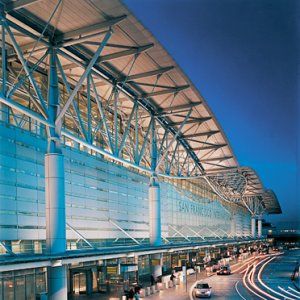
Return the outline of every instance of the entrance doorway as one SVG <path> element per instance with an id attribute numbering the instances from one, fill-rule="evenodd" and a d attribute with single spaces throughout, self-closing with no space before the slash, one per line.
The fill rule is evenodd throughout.
<path id="1" fill-rule="evenodd" d="M 72 275 L 72 286 L 73 288 L 72 293 L 75 294 L 85 294 L 86 292 L 86 271 L 78 273 L 76 273 Z"/>

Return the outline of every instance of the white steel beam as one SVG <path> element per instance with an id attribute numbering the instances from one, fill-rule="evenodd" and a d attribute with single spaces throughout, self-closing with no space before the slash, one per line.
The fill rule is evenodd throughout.
<path id="1" fill-rule="evenodd" d="M 153 97 L 155 96 L 168 94 L 177 93 L 184 90 L 189 88 L 191 86 L 189 85 L 183 85 L 185 86 L 181 86 L 169 88 L 158 91 L 154 91 L 149 93 L 145 93 L 142 95 L 144 98 Z"/>
<path id="2" fill-rule="evenodd" d="M 192 102 L 185 104 L 175 106 L 171 106 L 164 108 L 159 108 L 158 113 L 156 114 L 160 115 L 163 114 L 167 112 L 173 112 L 182 110 L 192 108 L 190 107 L 195 107 L 201 104 L 203 102 L 199 101 L 197 102 Z"/>
<path id="3" fill-rule="evenodd" d="M 200 132 L 199 132 L 191 134 L 185 134 L 181 137 L 185 139 L 190 139 L 192 138 L 205 136 L 209 137 L 215 134 L 220 133 L 220 131 L 218 130 L 214 131 Z"/>
<path id="4" fill-rule="evenodd" d="M 174 69 L 174 66 L 168 66 L 170 67 L 166 67 L 151 71 L 149 71 L 141 73 L 135 74 L 128 76 L 127 77 L 127 81 L 132 81 L 138 79 L 154 76 L 159 75 L 161 75 Z M 124 76 L 120 78 L 119 81 L 124 81 L 122 80 L 126 77 Z"/>
<path id="5" fill-rule="evenodd" d="M 97 59 L 96 63 L 99 63 L 108 61 L 131 55 L 138 54 L 146 51 L 154 46 L 154 44 L 149 44 L 147 45 L 146 45 L 138 47 L 131 49 L 126 50 L 114 53 L 105 55 L 102 56 Z"/>
<path id="6" fill-rule="evenodd" d="M 178 234 L 188 241 L 191 242 L 191 240 L 187 237 L 174 227 L 173 226 L 169 224 L 169 227 L 172 229 Z"/>
<path id="7" fill-rule="evenodd" d="M 30 5 L 38 2 L 42 0 L 17 0 L 15 1 L 11 1 L 5 4 L 5 11 L 9 12 L 13 10 L 17 10 L 23 8 L 24 8 Z"/>
<path id="8" fill-rule="evenodd" d="M 124 15 L 121 15 L 123 16 L 116 17 L 109 20 L 91 25 L 73 30 L 65 33 L 63 33 L 57 37 L 58 41 L 61 41 L 77 37 L 81 37 L 88 34 L 93 33 L 97 33 L 95 32 L 100 31 L 103 29 L 114 25 L 120 22 L 126 18 L 128 16 Z"/>
<path id="9" fill-rule="evenodd" d="M 81 239 L 89 246 L 92 248 L 96 249 L 98 248 L 94 247 L 87 239 L 86 240 L 84 236 L 68 223 L 66 222 L 67 227 L 68 227 Z"/>
<path id="10" fill-rule="evenodd" d="M 57 118 L 55 123 L 58 124 L 68 109 L 79 89 L 82 85 L 84 81 L 86 79 L 95 63 L 106 44 L 109 39 L 111 36 L 112 32 L 110 30 L 105 36 L 103 40 L 94 54 L 94 55 L 87 66 L 84 72 L 77 83 L 64 106 L 61 110 Z"/>
<path id="11" fill-rule="evenodd" d="M 159 167 L 164 160 L 166 156 L 167 155 L 170 148 L 177 139 L 177 138 L 181 132 L 181 131 L 183 127 L 186 123 L 191 114 L 192 110 L 192 108 L 191 108 L 188 113 L 185 117 L 176 133 L 173 137 L 172 141 L 167 146 L 164 153 L 157 163 L 156 169 L 157 171 Z"/>
<path id="12" fill-rule="evenodd" d="M 192 118 L 186 121 L 186 124 L 199 123 L 199 124 L 203 123 L 212 119 L 212 117 L 201 117 L 199 118 Z M 176 122 L 172 122 L 168 125 L 172 126 L 179 125 L 183 122 L 181 121 L 177 121 Z"/>
<path id="13" fill-rule="evenodd" d="M 137 244 L 140 245 L 140 242 L 138 241 L 133 237 L 126 231 L 121 227 L 110 219 L 109 218 L 109 222 L 118 229 L 131 239 Z"/>
<path id="14" fill-rule="evenodd" d="M 195 151 L 202 150 L 206 150 L 217 149 L 222 148 L 228 146 L 227 144 L 214 144 L 216 145 L 211 145 L 203 147 L 196 147 L 192 149 Z"/>

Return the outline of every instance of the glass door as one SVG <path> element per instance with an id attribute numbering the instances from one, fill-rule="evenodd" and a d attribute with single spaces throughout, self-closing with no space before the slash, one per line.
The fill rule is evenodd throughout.
<path id="1" fill-rule="evenodd" d="M 80 272 L 82 273 L 77 273 L 73 274 L 72 278 L 73 284 L 73 293 L 76 294 L 82 294 L 86 293 L 86 272 Z"/>

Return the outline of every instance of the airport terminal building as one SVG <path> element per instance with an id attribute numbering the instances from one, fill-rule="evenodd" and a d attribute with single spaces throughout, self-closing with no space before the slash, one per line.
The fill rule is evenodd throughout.
<path id="1" fill-rule="evenodd" d="M 0 148 L 0 299 L 67 299 L 67 295 L 101 293 L 105 296 L 120 296 L 124 288 L 137 283 L 147 284 L 151 275 L 157 278 L 184 264 L 194 264 L 227 256 L 263 240 L 261 224 L 263 215 L 281 213 L 280 205 L 274 193 L 264 187 L 258 175 L 250 166 L 240 166 L 220 125 L 199 92 L 172 58 L 152 35 L 119 0 L 104 1 L 7 0 L 1 7 Z"/>

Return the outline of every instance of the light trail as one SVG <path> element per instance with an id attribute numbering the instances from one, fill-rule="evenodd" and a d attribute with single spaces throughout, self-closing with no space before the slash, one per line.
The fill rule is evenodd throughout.
<path id="1" fill-rule="evenodd" d="M 281 291 L 286 293 L 291 296 L 296 297 L 296 299 L 300 299 L 300 296 L 294 294 L 286 290 L 280 286 L 277 287 L 281 290 Z"/>
<path id="2" fill-rule="evenodd" d="M 253 261 L 261 257 L 262 256 L 253 256 L 255 257 L 251 257 L 242 262 L 242 265 L 238 267 L 237 268 L 237 269 L 232 268 L 232 272 L 236 273 L 240 270 L 244 268 L 246 269 L 245 266 L 246 263 L 252 261 Z M 244 269 L 243 273 L 245 271 Z"/>
<path id="3" fill-rule="evenodd" d="M 246 267 L 246 263 L 251 261 L 251 263 L 257 259 L 263 257 L 261 256 L 254 256 L 256 257 L 251 257 L 246 259 L 245 261 L 241 262 L 243 264 L 236 269 L 235 270 L 233 266 L 232 270 L 234 272 L 238 272 L 236 271 Z M 191 287 L 189 291 L 189 298 L 190 300 L 194 300 L 193 294 L 194 288 L 198 282 L 197 280 Z M 235 288 L 240 297 L 244 300 L 248 300 L 247 299 L 243 297 L 240 293 L 237 288 L 237 282 L 235 285 Z M 249 268 L 249 263 L 248 266 Z M 266 298 L 265 300 L 267 300 Z"/>
<path id="4" fill-rule="evenodd" d="M 253 267 L 250 276 L 250 283 L 252 286 L 252 287 L 265 296 L 274 300 L 281 300 L 277 298 L 272 296 L 272 295 L 263 290 L 256 285 L 254 281 L 254 278 L 257 266 L 258 266 L 262 263 L 270 260 L 270 257 L 268 257 L 257 263 L 259 264 L 253 265 Z"/>
<path id="5" fill-rule="evenodd" d="M 262 265 L 258 273 L 258 277 L 257 275 L 258 280 L 260 283 L 260 284 L 273 293 L 282 297 L 285 299 L 291 300 L 295 300 L 294 298 L 286 297 L 288 296 L 284 295 L 283 294 L 276 291 L 268 286 L 263 282 L 261 278 L 261 274 L 264 269 L 266 265 L 276 258 L 276 256 L 281 255 L 279 254 L 275 256 L 270 259 Z"/>
<path id="6" fill-rule="evenodd" d="M 288 289 L 294 292 L 295 292 L 295 293 L 300 295 L 300 292 L 289 286 L 288 285 Z"/>
<path id="7" fill-rule="evenodd" d="M 249 265 L 247 269 L 247 270 L 244 275 L 243 278 L 243 283 L 246 288 L 253 294 L 257 296 L 259 298 L 264 300 L 268 300 L 267 299 L 258 294 L 253 290 L 251 289 L 247 283 L 247 278 L 249 269 Z"/>

